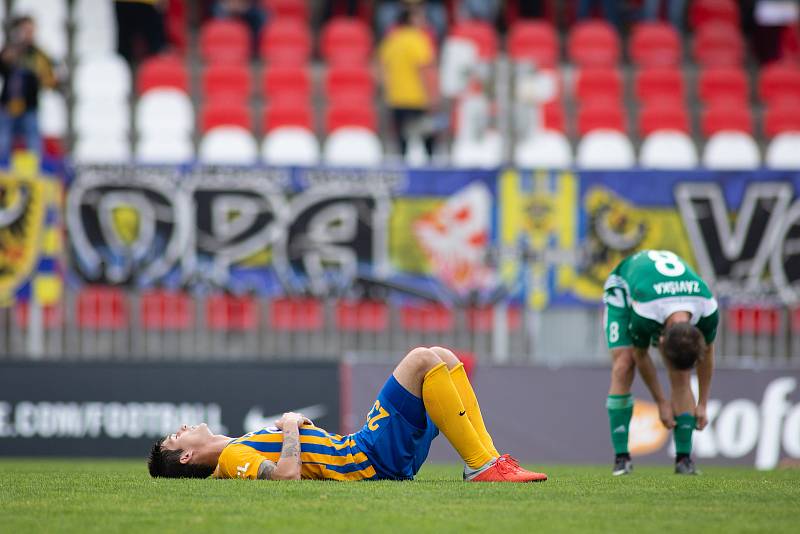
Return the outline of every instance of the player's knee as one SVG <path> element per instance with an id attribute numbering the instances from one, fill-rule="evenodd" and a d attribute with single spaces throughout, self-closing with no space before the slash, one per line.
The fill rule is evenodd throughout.
<path id="1" fill-rule="evenodd" d="M 410 351 L 404 359 L 406 362 L 423 375 L 433 368 L 440 364 L 443 360 L 431 349 L 424 347 L 419 347 Z"/>
<path id="2" fill-rule="evenodd" d="M 429 348 L 443 361 L 447 364 L 448 368 L 452 368 L 456 366 L 460 361 L 458 357 L 450 350 L 446 348 L 437 346 L 433 346 Z"/>
<path id="3" fill-rule="evenodd" d="M 681 392 L 690 390 L 691 386 L 691 370 L 684 370 L 670 369 L 668 372 L 673 392 L 679 391 Z"/>
<path id="4" fill-rule="evenodd" d="M 615 356 L 612 365 L 612 373 L 617 377 L 621 379 L 628 377 L 635 372 L 635 361 L 632 355 L 626 351 Z"/>

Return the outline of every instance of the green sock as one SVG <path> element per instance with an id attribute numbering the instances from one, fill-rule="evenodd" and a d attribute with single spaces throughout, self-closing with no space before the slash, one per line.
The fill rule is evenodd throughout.
<path id="1" fill-rule="evenodd" d="M 674 429 L 674 440 L 676 448 L 676 454 L 681 455 L 690 455 L 692 447 L 692 434 L 696 424 L 696 420 L 695 416 L 687 412 L 677 416 L 675 419 L 676 425 Z"/>
<path id="2" fill-rule="evenodd" d="M 623 395 L 608 395 L 606 404 L 610 426 L 611 440 L 614 448 L 615 454 L 628 454 L 628 441 L 629 427 L 632 416 L 634 402 L 631 394 Z"/>

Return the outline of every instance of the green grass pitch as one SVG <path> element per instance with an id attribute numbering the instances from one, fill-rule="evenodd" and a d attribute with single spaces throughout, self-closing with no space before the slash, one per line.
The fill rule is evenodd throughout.
<path id="1" fill-rule="evenodd" d="M 310 481 L 280 482 L 193 480 L 152 480 L 147 474 L 143 461 L 0 459 L 0 532 L 163 532 L 452 532 L 690 532 L 800 532 L 800 469 L 760 472 L 745 468 L 705 467 L 701 477 L 677 477 L 666 467 L 637 467 L 631 477 L 611 478 L 609 466 L 563 466 L 539 467 L 550 475 L 550 481 L 536 484 L 467 484 L 460 481 L 460 466 L 429 465 L 424 468 L 416 481 L 343 483 Z"/>

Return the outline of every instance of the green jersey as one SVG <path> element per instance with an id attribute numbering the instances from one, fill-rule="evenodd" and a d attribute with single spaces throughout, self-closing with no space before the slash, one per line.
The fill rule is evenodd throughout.
<path id="1" fill-rule="evenodd" d="M 667 318 L 675 312 L 682 311 L 690 313 L 692 324 L 698 327 L 709 344 L 714 341 L 718 324 L 718 305 L 707 285 L 680 257 L 670 251 L 658 250 L 643 250 L 623 260 L 612 272 L 604 285 L 604 302 L 606 306 L 606 325 L 609 347 L 629 345 L 644 347 L 657 342 Z"/>

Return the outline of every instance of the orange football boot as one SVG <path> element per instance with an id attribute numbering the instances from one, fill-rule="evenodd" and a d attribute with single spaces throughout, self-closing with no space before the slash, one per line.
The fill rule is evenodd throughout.
<path id="1" fill-rule="evenodd" d="M 547 474 L 533 472 L 522 469 L 516 461 L 508 455 L 501 455 L 493 464 L 474 475 L 464 479 L 471 482 L 528 482 L 543 481 L 547 480 Z"/>

